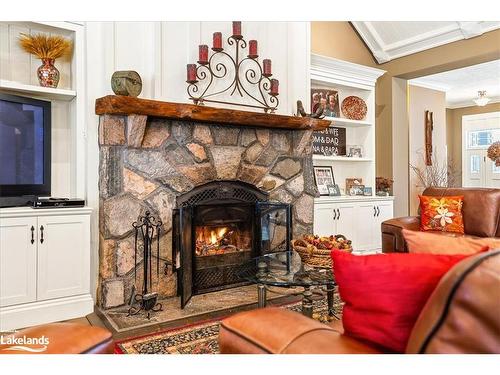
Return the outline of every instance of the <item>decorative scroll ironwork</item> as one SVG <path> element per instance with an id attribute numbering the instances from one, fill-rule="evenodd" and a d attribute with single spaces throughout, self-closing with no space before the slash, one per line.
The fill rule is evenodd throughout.
<path id="1" fill-rule="evenodd" d="M 234 58 L 222 48 L 212 48 L 213 53 L 207 61 L 198 61 L 199 66 L 196 66 L 196 79 L 185 81 L 188 83 L 187 92 L 191 100 L 198 105 L 203 105 L 204 102 L 208 102 L 263 109 L 267 113 L 274 113 L 277 108 L 279 103 L 278 97 L 278 92 L 272 92 L 271 87 L 272 82 L 271 73 L 265 73 L 261 64 L 257 61 L 258 55 L 252 55 L 242 58 L 242 52 L 247 46 L 247 42 L 244 40 L 242 35 L 233 35 L 227 38 L 228 45 L 233 47 L 234 53 Z M 253 104 L 242 103 L 217 100 L 217 97 L 230 90 L 230 95 L 238 95 L 242 98 L 247 97 L 253 99 Z M 214 87 L 217 81 L 231 76 L 233 73 L 234 75 L 228 84 L 222 89 L 215 91 Z M 249 91 L 252 86 L 257 88 L 257 95 L 252 95 Z"/>
<path id="2" fill-rule="evenodd" d="M 147 314 L 149 320 L 151 311 L 157 312 L 162 310 L 162 303 L 157 303 L 158 293 L 152 291 L 152 273 L 153 269 L 152 254 L 152 244 L 155 238 L 157 243 L 156 250 L 156 265 L 157 279 L 159 283 L 160 257 L 160 237 L 162 222 L 158 219 L 151 215 L 149 211 L 145 211 L 145 216 L 138 217 L 140 219 L 132 224 L 135 231 L 134 252 L 134 285 L 130 303 L 130 307 L 128 311 L 129 316 L 138 314 L 143 309 Z M 138 294 L 135 293 L 135 284 L 137 283 L 138 253 L 139 241 L 142 241 L 143 263 L 143 278 L 142 293 Z"/>

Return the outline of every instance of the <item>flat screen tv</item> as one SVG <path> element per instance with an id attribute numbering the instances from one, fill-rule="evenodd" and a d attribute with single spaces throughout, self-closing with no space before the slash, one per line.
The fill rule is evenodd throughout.
<path id="1" fill-rule="evenodd" d="M 0 93 L 0 207 L 19 206 L 28 204 L 37 196 L 50 196 L 51 188 L 51 102 Z"/>

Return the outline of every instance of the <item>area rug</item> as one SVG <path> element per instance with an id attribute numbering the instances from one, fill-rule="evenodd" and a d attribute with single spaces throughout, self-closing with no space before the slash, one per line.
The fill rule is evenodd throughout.
<path id="1" fill-rule="evenodd" d="M 121 354 L 219 354 L 218 338 L 220 323 L 221 319 L 201 322 L 174 329 L 116 342 L 115 353 Z M 328 317 L 327 304 L 325 298 L 314 302 L 314 309 L 313 318 L 324 323 L 328 323 Z M 334 296 L 334 308 L 336 316 L 340 316 L 342 309 L 342 304 L 337 294 Z M 299 312 L 301 311 L 301 301 L 281 306 L 280 307 Z"/>

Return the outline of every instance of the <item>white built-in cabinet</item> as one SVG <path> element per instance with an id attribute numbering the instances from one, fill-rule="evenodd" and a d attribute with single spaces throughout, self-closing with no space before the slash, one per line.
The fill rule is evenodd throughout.
<path id="1" fill-rule="evenodd" d="M 321 236 L 328 236 L 332 234 L 342 234 L 352 241 L 355 252 L 379 252 L 381 249 L 381 223 L 393 217 L 393 197 L 375 197 L 368 199 L 351 197 L 339 198 L 337 200 L 332 197 L 332 199 L 324 198 L 316 202 L 314 208 L 314 233 Z"/>
<path id="2" fill-rule="evenodd" d="M 346 97 L 353 95 L 360 97 L 365 101 L 367 108 L 367 113 L 365 118 L 361 120 L 346 119 L 341 112 L 338 117 L 326 117 L 331 123 L 332 127 L 346 128 L 346 145 L 362 147 L 362 157 L 358 158 L 341 156 L 313 155 L 313 166 L 331 166 L 334 174 L 335 184 L 339 185 L 342 196 L 323 196 L 315 199 L 314 208 L 314 233 L 325 237 L 334 234 L 342 234 L 352 241 L 355 252 L 379 252 L 381 248 L 381 223 L 393 217 L 393 197 L 369 196 L 348 196 L 345 183 L 347 178 L 358 178 L 375 193 L 376 170 L 375 165 L 375 136 L 376 132 L 375 119 L 375 86 L 377 79 L 385 72 L 382 70 L 313 54 L 311 58 L 310 81 L 311 88 L 334 90 L 338 92 L 339 106 Z"/>
<path id="3" fill-rule="evenodd" d="M 13 208 L 0 210 L 0 331 L 18 328 L 84 316 L 93 311 L 93 302 L 90 292 L 90 220 L 91 208 L 67 208 L 49 209 Z"/>

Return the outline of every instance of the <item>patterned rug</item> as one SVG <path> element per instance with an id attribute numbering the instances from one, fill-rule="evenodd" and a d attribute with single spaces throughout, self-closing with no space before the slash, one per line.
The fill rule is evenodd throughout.
<path id="1" fill-rule="evenodd" d="M 220 319 L 193 324 L 175 329 L 117 342 L 115 348 L 115 353 L 120 354 L 219 354 L 218 338 L 220 322 Z M 314 309 L 313 318 L 324 323 L 328 322 L 327 304 L 325 298 L 314 302 Z M 340 316 L 342 309 L 342 304 L 337 294 L 335 294 L 334 301 L 334 309 L 337 316 Z M 301 301 L 289 304 L 280 307 L 294 311 L 301 312 Z"/>

